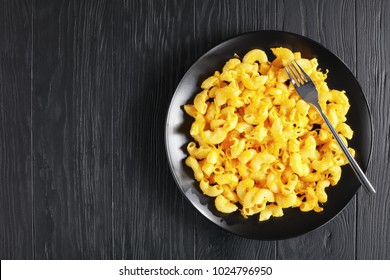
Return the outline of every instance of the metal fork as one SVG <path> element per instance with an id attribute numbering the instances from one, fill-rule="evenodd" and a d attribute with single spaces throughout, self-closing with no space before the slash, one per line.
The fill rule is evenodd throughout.
<path id="1" fill-rule="evenodd" d="M 307 74 L 296 61 L 294 61 L 286 66 L 286 71 L 290 79 L 296 90 L 302 99 L 307 102 L 314 106 L 318 111 L 324 120 L 346 156 L 353 170 L 357 176 L 360 182 L 365 188 L 366 191 L 370 194 L 375 194 L 376 191 L 371 184 L 368 179 L 363 172 L 356 161 L 350 153 L 347 147 L 342 140 L 322 110 L 319 104 L 318 99 L 318 92 L 315 85 L 311 79 Z"/>

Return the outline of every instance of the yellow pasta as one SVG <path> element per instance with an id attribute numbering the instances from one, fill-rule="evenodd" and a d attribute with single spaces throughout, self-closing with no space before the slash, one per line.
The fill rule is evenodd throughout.
<path id="1" fill-rule="evenodd" d="M 201 85 L 202 90 L 195 96 L 193 103 L 184 106 L 185 112 L 195 119 L 189 131 L 194 140 L 187 145 L 188 156 L 184 163 L 191 168 L 203 194 L 215 198 L 215 206 L 218 211 L 225 213 L 231 213 L 239 210 L 244 218 L 259 214 L 259 221 L 283 216 L 283 208 L 299 208 L 302 212 L 312 211 L 319 212 L 323 211 L 323 205 L 328 199 L 326 188 L 336 185 L 341 177 L 341 166 L 347 164 L 347 160 L 317 111 L 298 96 L 285 70 L 285 66 L 295 59 L 309 75 L 318 88 L 320 105 L 345 143 L 353 137 L 353 130 L 345 122 L 350 105 L 344 91 L 329 89 L 326 82 L 328 72 L 323 73 L 318 68 L 318 60 L 302 58 L 301 53 L 280 47 L 271 49 L 275 57 L 271 62 L 263 50 L 255 49 L 245 54 L 241 61 L 237 56 L 227 61 L 222 70 L 204 80 Z M 353 155 L 354 150 L 349 148 Z"/>
<path id="2" fill-rule="evenodd" d="M 204 194 L 211 197 L 215 197 L 219 195 L 223 192 L 223 188 L 219 185 L 215 185 L 211 186 L 207 180 L 203 179 L 200 182 L 200 188 Z"/>
<path id="3" fill-rule="evenodd" d="M 223 213 L 230 213 L 235 212 L 238 208 L 235 204 L 231 202 L 226 198 L 222 195 L 218 195 L 215 200 L 215 205 L 218 211 L 219 211 Z"/>

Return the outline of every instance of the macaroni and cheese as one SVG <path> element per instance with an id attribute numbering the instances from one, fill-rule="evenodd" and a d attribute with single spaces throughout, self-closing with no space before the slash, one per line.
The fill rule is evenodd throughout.
<path id="1" fill-rule="evenodd" d="M 271 49 L 276 58 L 270 62 L 264 51 L 256 49 L 249 51 L 241 60 L 236 56 L 227 61 L 221 72 L 217 71 L 201 83 L 202 91 L 195 96 L 193 103 L 184 106 L 185 111 L 195 119 L 189 132 L 195 141 L 188 143 L 187 150 L 189 154 L 185 162 L 194 171 L 194 177 L 199 183 L 200 190 L 206 195 L 215 198 L 215 206 L 218 211 L 225 213 L 231 213 L 239 210 L 244 218 L 258 213 L 260 222 L 271 218 L 283 216 L 283 208 L 298 207 L 302 211 L 323 211 L 322 204 L 327 201 L 326 187 L 337 185 L 341 175 L 341 166 L 348 162 L 342 151 L 316 109 L 301 99 L 290 81 L 284 67 L 294 59 L 308 73 L 319 91 L 319 104 L 345 143 L 353 137 L 353 131 L 346 123 L 346 115 L 350 106 L 344 91 L 329 89 L 326 82 L 327 74 L 319 71 L 317 59 L 303 59 L 300 53 L 282 47 Z M 353 155 L 355 150 L 349 148 Z"/>

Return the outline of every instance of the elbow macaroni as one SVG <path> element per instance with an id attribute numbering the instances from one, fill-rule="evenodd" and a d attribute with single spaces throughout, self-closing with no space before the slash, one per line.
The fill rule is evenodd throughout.
<path id="1" fill-rule="evenodd" d="M 250 50 L 242 59 L 234 58 L 227 61 L 221 72 L 216 71 L 214 75 L 204 80 L 201 85 L 202 91 L 196 95 L 192 104 L 183 106 L 186 113 L 194 118 L 190 133 L 195 141 L 188 144 L 187 149 L 189 155 L 185 162 L 192 170 L 203 194 L 215 198 L 215 208 L 222 213 L 231 213 L 239 210 L 244 217 L 259 214 L 259 221 L 264 221 L 270 218 L 283 216 L 283 208 L 298 208 L 302 211 L 323 211 L 322 204 L 327 201 L 326 188 L 337 184 L 341 176 L 341 166 L 347 164 L 347 160 L 317 111 L 301 99 L 290 82 L 284 67 L 290 62 L 295 59 L 310 76 L 318 88 L 320 105 L 345 142 L 353 137 L 353 130 L 344 122 L 350 105 L 344 91 L 330 90 L 326 83 L 327 72 L 323 73 L 317 69 L 318 63 L 316 59 L 303 59 L 298 51 L 294 53 L 286 48 L 272 48 L 275 59 L 269 62 L 265 52 L 258 49 Z M 349 148 L 353 155 L 355 150 Z"/>

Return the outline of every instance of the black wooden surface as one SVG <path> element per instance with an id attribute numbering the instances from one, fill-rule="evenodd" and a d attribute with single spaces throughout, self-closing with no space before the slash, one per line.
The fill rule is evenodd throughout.
<path id="1" fill-rule="evenodd" d="M 58 0 L 0 0 L 0 259 L 390 259 L 390 144 L 390 76 L 390 2 L 385 0 L 283 0 L 206 1 L 192 0 L 157 1 L 147 0 L 112 1 L 108 0 L 71 1 Z M 339 216 L 323 227 L 305 235 L 290 240 L 266 242 L 244 239 L 221 230 L 201 216 L 185 199 L 175 184 L 167 163 L 163 138 L 166 112 L 175 88 L 186 71 L 196 59 L 210 48 L 230 37 L 248 31 L 268 29 L 288 31 L 304 35 L 321 43 L 345 61 L 360 82 L 372 112 L 374 128 L 374 148 L 367 174 L 379 193 L 371 198 L 361 190 Z"/>

